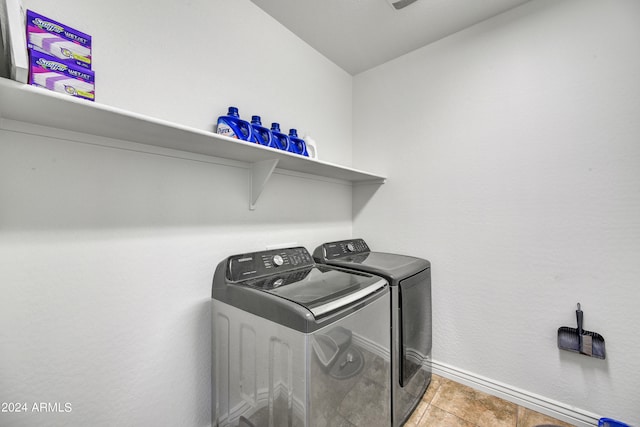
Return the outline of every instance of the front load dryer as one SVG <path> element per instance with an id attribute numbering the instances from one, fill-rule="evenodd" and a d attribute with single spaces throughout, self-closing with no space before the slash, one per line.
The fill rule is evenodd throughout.
<path id="1" fill-rule="evenodd" d="M 388 427 L 390 414 L 390 331 L 387 311 L 391 300 L 387 280 L 368 273 L 355 272 L 324 265 L 316 265 L 308 251 L 301 247 L 232 255 L 217 265 L 212 286 L 213 326 L 213 425 L 241 427 L 323 427 L 344 425 L 360 427 Z"/>
<path id="2" fill-rule="evenodd" d="M 391 425 L 395 427 L 403 425 L 419 403 L 431 380 L 431 369 L 430 362 L 432 342 L 432 327 L 430 262 L 421 258 L 389 253 L 371 251 L 363 239 L 353 239 L 326 243 L 315 249 L 313 257 L 318 262 L 368 273 L 383 277 L 389 282 L 391 293 L 390 315 L 391 329 L 391 390 L 392 396 Z"/>

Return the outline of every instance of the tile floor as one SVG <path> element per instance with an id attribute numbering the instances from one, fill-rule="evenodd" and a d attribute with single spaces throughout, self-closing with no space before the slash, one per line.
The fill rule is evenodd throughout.
<path id="1" fill-rule="evenodd" d="M 413 414 L 404 426 L 409 427 L 534 427 L 544 425 L 550 426 L 573 427 L 572 425 L 552 418 L 485 393 L 433 374 L 431 384 Z"/>

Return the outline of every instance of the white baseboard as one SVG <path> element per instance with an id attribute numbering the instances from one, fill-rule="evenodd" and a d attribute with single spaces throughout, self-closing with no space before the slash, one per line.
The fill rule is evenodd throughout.
<path id="1" fill-rule="evenodd" d="M 354 333 L 352 335 L 352 342 L 357 346 L 384 359 L 389 361 L 390 355 L 389 349 L 376 342 L 358 334 Z"/>
<path id="2" fill-rule="evenodd" d="M 431 362 L 432 368 L 432 372 L 437 375 L 444 377 L 506 400 L 535 411 L 572 424 L 578 427 L 592 427 L 597 426 L 600 417 L 594 414 L 581 409 L 564 404 L 545 397 L 534 394 L 475 374 L 435 360 Z"/>

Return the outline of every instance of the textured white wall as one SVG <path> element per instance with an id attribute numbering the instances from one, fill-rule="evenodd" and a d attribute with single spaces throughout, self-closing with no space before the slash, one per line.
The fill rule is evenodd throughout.
<path id="1" fill-rule="evenodd" d="M 253 114 L 261 115 L 264 123 L 279 122 L 284 130 L 294 127 L 313 136 L 317 142 L 322 159 L 344 165 L 351 165 L 351 76 L 321 55 L 248 0 L 196 0 L 160 3 L 154 0 L 94 2 L 23 0 L 24 6 L 90 34 L 93 38 L 93 68 L 96 72 L 96 101 L 205 130 L 212 130 L 218 116 L 226 113 L 229 105 L 238 106 L 242 118 L 249 120 Z"/>
<path id="2" fill-rule="evenodd" d="M 0 414 L 0 425 L 17 426 L 58 425 L 62 426 L 167 425 L 207 426 L 210 422 L 211 282 L 216 264 L 229 254 L 264 249 L 267 244 L 293 242 L 312 248 L 327 238 L 340 238 L 351 233 L 351 186 L 275 174 L 254 212 L 248 210 L 248 172 L 243 168 L 207 163 L 204 157 L 185 159 L 121 150 L 0 130 L 0 197 L 2 201 L 0 243 L 0 282 L 3 288 L 0 303 L 0 367 L 0 402 L 68 402 L 73 405 L 71 414 Z M 334 204 L 335 211 L 320 210 L 321 199 Z M 297 194 L 295 210 L 293 200 L 282 193 L 282 188 Z"/>
<path id="3" fill-rule="evenodd" d="M 354 159 L 357 167 L 383 171 L 389 178 L 372 199 L 362 202 L 360 189 L 354 192 L 354 235 L 365 237 L 373 248 L 414 254 L 433 261 L 434 359 L 478 375 L 604 416 L 614 416 L 633 423 L 640 423 L 640 337 L 639 333 L 640 216 L 640 2 L 632 0 L 600 1 L 563 1 L 537 0 L 358 76 L 354 80 Z M 583 304 L 586 329 L 601 333 L 606 339 L 608 355 L 604 361 L 557 350 L 556 328 L 575 325 L 575 303 Z"/>
<path id="4" fill-rule="evenodd" d="M 637 1 L 536 1 L 355 78 L 354 129 L 356 166 L 388 173 L 390 180 L 370 199 L 361 197 L 373 188 L 361 186 L 354 200 L 355 230 L 375 247 L 420 255 L 434 262 L 434 359 L 596 413 L 638 422 L 639 344 L 634 328 L 640 321 L 635 305 L 640 234 L 639 55 L 637 50 L 639 7 Z M 1 425 L 209 425 L 210 281 L 216 263 L 230 253 L 263 248 L 266 244 L 295 241 L 311 249 L 323 241 L 343 238 L 351 232 L 351 188 L 344 185 L 276 174 L 253 212 L 247 211 L 246 169 L 213 164 L 198 156 L 173 157 L 167 150 L 144 154 L 0 130 L 0 335 L 0 401 L 72 402 L 72 414 L 0 414 Z M 25 5 L 92 34 L 99 102 L 208 130 L 230 103 L 239 106 L 244 117 L 254 114 L 311 132 L 319 144 L 322 159 L 351 164 L 351 78 L 245 0 L 190 1 L 180 6 L 149 1 L 109 3 L 27 0 Z M 555 329 L 574 322 L 573 308 L 578 300 L 585 306 L 586 328 L 604 334 L 609 358 L 602 362 L 556 350 Z M 338 210 L 319 210 L 324 201 Z"/>
<path id="5" fill-rule="evenodd" d="M 4 121 L 0 134 L 0 402 L 27 402 L 29 413 L 0 413 L 0 426 L 210 426 L 211 282 L 216 264 L 229 254 L 264 249 L 266 245 L 296 242 L 311 249 L 324 241 L 351 236 L 352 189 L 344 183 L 276 172 L 252 212 L 248 210 L 248 173 L 245 165 L 165 150 L 52 131 L 54 137 L 39 136 L 43 129 Z M 228 104 L 236 104 L 244 115 L 262 111 L 264 117 L 314 130 L 323 159 L 345 164 L 351 161 L 351 77 L 307 46 L 246 0 L 172 2 L 50 2 L 31 0 L 24 5 L 94 35 L 98 101 L 207 130 Z M 34 413 L 32 403 L 71 403 L 71 413 Z"/>

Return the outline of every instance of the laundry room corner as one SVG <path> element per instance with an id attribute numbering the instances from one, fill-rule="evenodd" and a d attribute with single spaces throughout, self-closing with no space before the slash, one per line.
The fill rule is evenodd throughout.
<path id="1" fill-rule="evenodd" d="M 640 262 L 640 0 L 375 0 L 222 0 L 77 2 L 70 0 L 0 0 L 0 427 L 163 426 L 208 427 L 389 427 L 429 425 L 428 413 L 474 427 L 501 427 L 485 404 L 470 420 L 450 394 L 463 393 L 475 403 L 506 400 L 514 427 L 539 418 L 577 427 L 594 427 L 602 416 L 640 425 L 640 340 L 637 336 Z"/>

